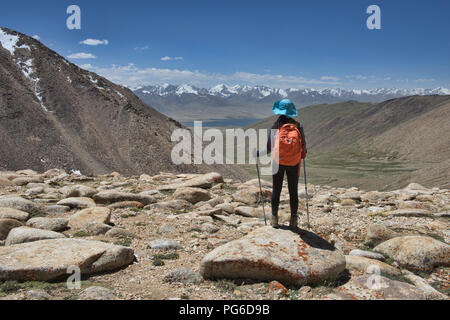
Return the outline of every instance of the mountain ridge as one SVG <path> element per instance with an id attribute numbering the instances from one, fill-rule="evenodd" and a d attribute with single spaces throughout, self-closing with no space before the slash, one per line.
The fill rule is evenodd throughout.
<path id="1" fill-rule="evenodd" d="M 445 96 L 415 96 L 396 98 L 376 104 L 353 101 L 341 103 L 316 105 L 301 109 L 297 118 L 303 125 L 307 139 L 310 168 L 317 171 L 316 179 L 322 179 L 320 183 L 326 183 L 325 176 L 331 177 L 335 176 L 335 185 L 349 185 L 379 189 L 391 189 L 404 186 L 415 181 L 428 186 L 449 188 L 450 156 L 450 139 L 447 133 L 450 129 L 450 95 Z M 277 116 L 271 116 L 247 128 L 270 128 Z M 337 176 L 340 170 L 346 170 L 345 175 Z M 353 176 L 357 178 L 347 178 Z"/>
<path id="2" fill-rule="evenodd" d="M 68 171 L 80 171 L 84 174 L 105 174 L 114 171 L 130 175 L 146 173 L 155 174 L 162 171 L 183 172 L 191 173 L 217 171 L 226 176 L 245 176 L 241 170 L 228 166 L 186 165 L 175 165 L 171 160 L 170 150 L 176 144 L 170 140 L 173 130 L 182 128 L 181 124 L 145 104 L 129 89 L 113 83 L 94 73 L 80 68 L 31 37 L 7 28 L 0 28 L 0 140 L 0 168 L 11 170 L 27 168 L 40 172 L 53 168 L 60 168 Z"/>
<path id="3" fill-rule="evenodd" d="M 155 107 L 159 111 L 180 121 L 207 120 L 212 118 L 210 114 L 216 119 L 257 118 L 261 119 L 270 115 L 272 106 L 274 101 L 287 98 L 291 99 L 300 108 L 316 104 L 345 102 L 351 100 L 376 103 L 399 97 L 416 95 L 420 96 L 429 95 L 450 95 L 450 90 L 445 88 L 423 89 L 424 88 L 410 89 L 383 88 L 367 90 L 350 90 L 333 88 L 317 89 L 283 89 L 264 86 L 228 86 L 223 84 L 207 89 L 184 84 L 176 85 L 165 84 L 160 86 L 143 86 L 131 88 L 136 95 L 144 102 Z"/>

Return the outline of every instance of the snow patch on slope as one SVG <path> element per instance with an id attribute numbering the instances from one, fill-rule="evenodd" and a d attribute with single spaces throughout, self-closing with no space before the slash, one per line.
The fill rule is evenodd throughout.
<path id="1" fill-rule="evenodd" d="M 25 45 L 19 46 L 17 46 L 17 42 L 19 41 L 19 36 L 8 34 L 1 28 L 0 29 L 0 42 L 3 48 L 4 48 L 9 51 L 12 56 L 14 56 L 16 48 L 17 49 L 26 49 L 30 50 L 29 46 Z"/>

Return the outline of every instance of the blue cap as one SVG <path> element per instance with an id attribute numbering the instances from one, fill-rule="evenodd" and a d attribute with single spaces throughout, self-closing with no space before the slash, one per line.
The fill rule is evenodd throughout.
<path id="1" fill-rule="evenodd" d="M 284 115 L 291 118 L 295 117 L 299 114 L 298 113 L 294 104 L 291 100 L 287 99 L 283 99 L 285 100 L 278 101 L 274 103 L 273 110 L 274 114 L 279 115 Z"/>

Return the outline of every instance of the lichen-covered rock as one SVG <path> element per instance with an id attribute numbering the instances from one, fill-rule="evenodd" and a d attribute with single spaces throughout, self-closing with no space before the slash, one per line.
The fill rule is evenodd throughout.
<path id="1" fill-rule="evenodd" d="M 240 278 L 267 281 L 277 280 L 286 285 L 301 285 L 318 283 L 328 279 L 336 279 L 345 268 L 345 256 L 323 239 L 312 233 L 308 232 L 298 234 L 288 230 L 280 230 L 269 227 L 264 227 L 254 231 L 241 239 L 235 240 L 217 248 L 205 256 L 201 263 L 200 272 L 205 279 L 226 278 L 233 279 Z"/>
<path id="2" fill-rule="evenodd" d="M 68 277 L 69 267 L 79 266 L 82 276 L 86 276 L 102 272 L 115 270 L 128 265 L 132 263 L 134 259 L 134 252 L 131 248 L 114 245 L 98 241 L 92 241 L 80 239 L 52 239 L 20 244 L 12 246 L 0 247 L 0 280 L 37 281 L 50 281 Z"/>
<path id="3" fill-rule="evenodd" d="M 375 247 L 374 250 L 392 258 L 403 268 L 422 271 L 431 271 L 434 267 L 450 265 L 450 245 L 447 244 L 426 236 L 405 236 L 401 237 L 397 237 L 384 242 Z"/>

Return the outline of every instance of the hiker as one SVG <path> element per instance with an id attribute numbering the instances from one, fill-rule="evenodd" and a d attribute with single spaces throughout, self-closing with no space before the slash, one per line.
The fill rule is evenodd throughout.
<path id="1" fill-rule="evenodd" d="M 292 101 L 285 99 L 274 103 L 273 110 L 274 114 L 280 115 L 271 128 L 268 135 L 267 149 L 259 151 L 255 149 L 253 153 L 254 158 L 258 158 L 263 155 L 268 154 L 272 151 L 272 141 L 274 141 L 274 162 L 276 162 L 272 169 L 273 179 L 273 189 L 271 203 L 272 208 L 271 225 L 275 228 L 279 228 L 278 219 L 278 211 L 284 176 L 285 171 L 287 176 L 290 199 L 291 218 L 289 227 L 296 230 L 298 219 L 297 215 L 298 209 L 298 186 L 301 164 L 301 160 L 306 158 L 307 153 L 305 136 L 302 125 L 294 119 L 298 114 L 295 106 Z"/>

